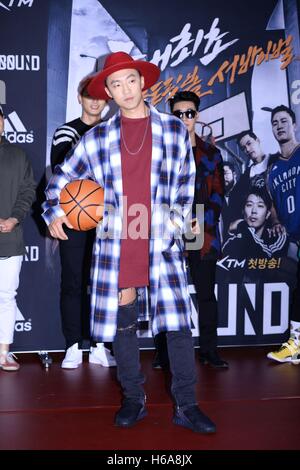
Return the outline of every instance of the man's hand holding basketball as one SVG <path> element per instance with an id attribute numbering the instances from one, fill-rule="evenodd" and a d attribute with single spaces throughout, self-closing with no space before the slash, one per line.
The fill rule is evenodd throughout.
<path id="1" fill-rule="evenodd" d="M 68 238 L 66 234 L 63 229 L 63 224 L 65 224 L 68 228 L 72 229 L 73 227 L 71 223 L 69 221 L 66 216 L 62 216 L 57 218 L 50 224 L 48 228 L 50 233 L 53 238 L 57 238 L 61 240 L 68 240 Z"/>

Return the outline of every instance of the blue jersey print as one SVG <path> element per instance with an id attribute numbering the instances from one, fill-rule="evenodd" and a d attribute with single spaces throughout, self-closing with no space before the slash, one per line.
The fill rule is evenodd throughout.
<path id="1" fill-rule="evenodd" d="M 300 241 L 300 144 L 288 159 L 279 158 L 274 164 L 270 172 L 268 184 L 280 222 L 284 225 L 292 241 Z"/>

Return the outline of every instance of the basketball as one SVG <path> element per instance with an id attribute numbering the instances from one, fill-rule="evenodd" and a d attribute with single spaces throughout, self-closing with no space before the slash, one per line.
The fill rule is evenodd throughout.
<path id="1" fill-rule="evenodd" d="M 104 199 L 104 191 L 102 187 L 94 181 L 88 180 L 74 180 L 66 185 L 62 190 L 60 196 L 60 205 L 75 230 L 82 231 L 86 231 L 96 227 L 98 223 L 103 217 Z"/>

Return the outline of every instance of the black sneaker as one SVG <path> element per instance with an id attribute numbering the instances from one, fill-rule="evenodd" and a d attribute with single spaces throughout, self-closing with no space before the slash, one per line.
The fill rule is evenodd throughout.
<path id="1" fill-rule="evenodd" d="M 115 419 L 115 425 L 122 427 L 130 427 L 136 424 L 136 422 L 144 418 L 148 414 L 145 407 L 145 403 L 140 402 L 129 399 L 125 399 L 120 409 L 116 414 Z"/>
<path id="2" fill-rule="evenodd" d="M 203 365 L 207 364 L 210 366 L 214 368 L 229 368 L 229 364 L 219 356 L 217 350 L 212 350 L 214 351 L 205 352 L 201 352 L 200 350 L 200 363 L 205 364 Z"/>
<path id="3" fill-rule="evenodd" d="M 207 434 L 216 432 L 216 426 L 200 409 L 197 405 L 189 405 L 181 407 L 176 407 L 175 414 L 173 418 L 173 423 L 190 429 L 195 432 Z"/>

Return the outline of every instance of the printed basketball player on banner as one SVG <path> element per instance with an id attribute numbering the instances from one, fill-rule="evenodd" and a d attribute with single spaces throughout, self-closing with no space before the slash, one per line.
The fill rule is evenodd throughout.
<path id="1" fill-rule="evenodd" d="M 82 231 L 86 231 L 96 227 L 103 217 L 104 199 L 104 190 L 96 182 L 89 180 L 75 180 L 66 185 L 61 192 L 60 197 L 60 205 L 75 230 Z"/>

